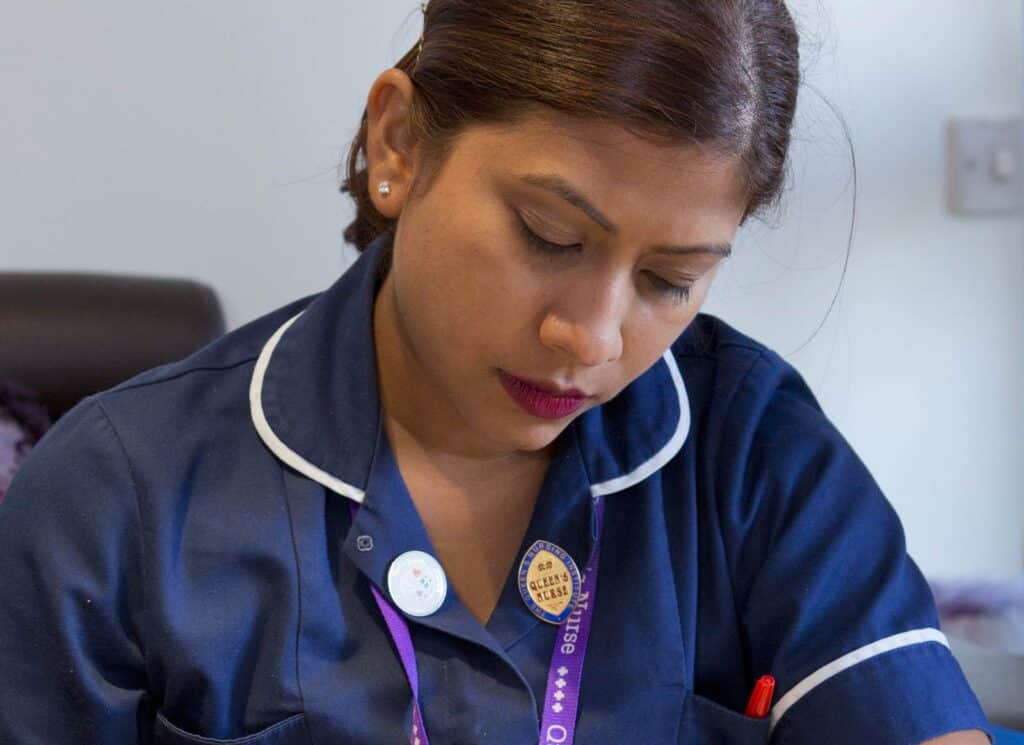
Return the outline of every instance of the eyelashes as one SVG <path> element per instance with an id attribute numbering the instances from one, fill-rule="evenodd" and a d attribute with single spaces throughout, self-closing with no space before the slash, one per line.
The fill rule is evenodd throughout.
<path id="1" fill-rule="evenodd" d="M 649 274 L 650 280 L 659 290 L 678 302 L 682 303 L 689 300 L 691 287 L 676 285 L 665 280 L 653 274 Z"/>
<path id="2" fill-rule="evenodd" d="M 523 219 L 519 212 L 514 210 L 516 221 L 521 234 L 530 246 L 541 253 L 558 255 L 571 252 L 578 253 L 582 248 L 582 244 L 559 244 L 546 241 L 531 230 Z"/>
<path id="3" fill-rule="evenodd" d="M 518 229 L 522 237 L 532 250 L 542 255 L 555 257 L 567 254 L 577 254 L 581 252 L 583 247 L 581 243 L 571 244 L 559 244 L 545 240 L 532 231 L 517 210 L 513 210 Z M 691 286 L 676 285 L 651 272 L 645 272 L 656 291 L 674 302 L 682 304 L 690 299 Z"/>

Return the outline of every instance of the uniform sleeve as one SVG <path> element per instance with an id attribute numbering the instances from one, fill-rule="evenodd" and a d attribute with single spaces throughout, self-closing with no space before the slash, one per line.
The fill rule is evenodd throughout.
<path id="1" fill-rule="evenodd" d="M 97 401 L 89 398 L 62 417 L 33 450 L 17 472 L 0 508 L 0 742 L 12 745 L 130 745 L 138 742 L 137 712 L 146 688 L 143 651 L 136 632 L 142 611 L 141 582 L 142 561 L 138 511 L 131 474 L 115 431 Z"/>
<path id="2" fill-rule="evenodd" d="M 731 406 L 730 447 L 737 498 L 731 549 L 736 602 L 754 673 L 770 672 L 776 678 L 771 745 L 818 745 L 917 744 L 949 732 L 972 729 L 992 731 L 940 629 L 931 592 L 918 567 L 907 554 L 903 529 L 895 512 L 859 457 L 823 413 L 799 373 L 774 353 L 766 353 L 753 366 Z"/>

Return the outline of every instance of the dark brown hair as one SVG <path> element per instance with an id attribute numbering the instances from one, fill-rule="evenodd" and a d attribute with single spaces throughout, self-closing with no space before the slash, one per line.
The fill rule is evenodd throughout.
<path id="1" fill-rule="evenodd" d="M 432 0 L 426 8 L 422 52 L 417 54 L 418 43 L 395 64 L 412 78 L 415 94 L 410 111 L 410 135 L 420 145 L 423 169 L 409 197 L 426 192 L 461 133 L 474 125 L 510 123 L 540 108 L 583 119 L 613 120 L 631 133 L 660 144 L 694 145 L 739 159 L 748 204 L 743 218 L 777 205 L 783 186 L 800 78 L 798 32 L 783 0 L 519 0 Z M 347 156 L 347 176 L 340 188 L 354 197 L 358 216 L 344 231 L 345 240 L 361 250 L 383 231 L 394 232 L 395 221 L 380 214 L 371 203 L 365 158 L 367 116 L 364 110 L 360 127 Z"/>

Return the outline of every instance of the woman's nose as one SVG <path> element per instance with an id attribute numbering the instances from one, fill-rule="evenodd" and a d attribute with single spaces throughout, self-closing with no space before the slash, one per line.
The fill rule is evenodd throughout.
<path id="1" fill-rule="evenodd" d="M 580 365 L 592 367 L 619 359 L 623 350 L 622 327 L 625 308 L 622 293 L 606 287 L 572 292 L 558 300 L 556 305 L 546 315 L 540 329 L 541 342 L 550 348 L 562 350 Z"/>

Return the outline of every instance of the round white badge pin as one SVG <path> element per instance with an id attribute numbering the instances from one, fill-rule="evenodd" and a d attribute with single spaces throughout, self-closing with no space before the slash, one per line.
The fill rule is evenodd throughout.
<path id="1" fill-rule="evenodd" d="M 389 595 L 398 609 L 411 616 L 422 617 L 432 615 L 443 605 L 447 592 L 447 581 L 445 573 L 439 562 L 431 555 L 423 551 L 413 550 L 404 553 L 395 558 L 389 569 L 387 579 Z"/>

